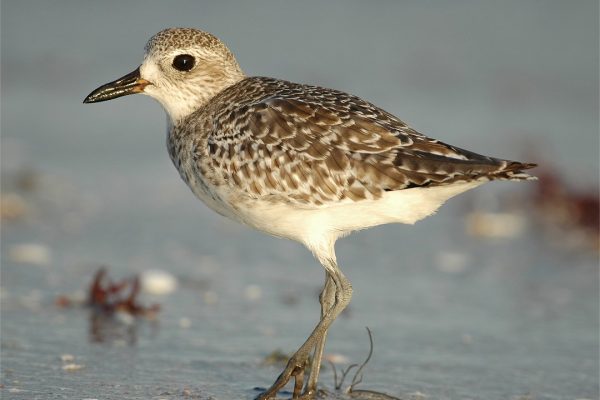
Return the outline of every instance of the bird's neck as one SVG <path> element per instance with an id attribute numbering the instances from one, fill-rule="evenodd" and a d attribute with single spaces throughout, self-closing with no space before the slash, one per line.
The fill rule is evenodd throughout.
<path id="1" fill-rule="evenodd" d="M 201 89 L 193 93 L 185 92 L 181 92 L 176 100 L 172 98 L 167 101 L 161 102 L 172 124 L 176 124 L 209 104 L 213 98 L 226 89 L 242 80 L 246 77 L 239 67 L 235 70 L 231 71 L 216 78 L 213 74 L 204 81 L 197 84 Z"/>

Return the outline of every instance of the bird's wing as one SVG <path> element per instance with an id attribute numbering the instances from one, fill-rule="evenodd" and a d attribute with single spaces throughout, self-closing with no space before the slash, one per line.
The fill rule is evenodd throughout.
<path id="1" fill-rule="evenodd" d="M 265 198 L 271 197 L 306 205 L 321 205 L 342 200 L 355 201 L 379 198 L 384 192 L 423 186 L 432 186 L 479 179 L 527 179 L 528 175 L 520 172 L 532 165 L 491 158 L 454 147 L 420 134 L 392 115 L 357 97 L 333 90 L 307 86 L 301 96 L 281 94 L 241 106 L 221 116 L 208 140 L 209 157 L 213 170 L 227 182 L 252 197 Z M 318 95 L 310 92 L 318 89 Z"/>

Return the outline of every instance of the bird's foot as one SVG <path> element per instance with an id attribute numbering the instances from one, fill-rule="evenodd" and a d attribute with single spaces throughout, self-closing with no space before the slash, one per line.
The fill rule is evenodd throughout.
<path id="1" fill-rule="evenodd" d="M 302 393 L 302 389 L 304 385 L 304 381 L 309 363 L 309 357 L 314 345 L 314 341 L 309 340 L 290 358 L 285 368 L 271 387 L 257 397 L 255 400 L 266 400 L 274 398 L 279 390 L 281 390 L 290 380 L 293 377 L 295 381 L 292 399 L 299 400 L 309 400 L 314 399 L 316 392 L 313 388 L 308 388 Z"/>

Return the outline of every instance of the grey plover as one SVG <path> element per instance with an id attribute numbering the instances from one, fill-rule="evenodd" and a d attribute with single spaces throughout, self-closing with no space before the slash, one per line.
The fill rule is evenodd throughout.
<path id="1" fill-rule="evenodd" d="M 321 318 L 308 338 L 290 359 L 284 370 L 271 387 L 260 395 L 260 399 L 270 399 L 294 377 L 293 398 L 312 398 L 315 394 L 321 360 L 328 328 L 350 301 L 353 289 L 337 265 L 334 245 L 337 239 L 354 231 L 388 223 L 412 224 L 432 214 L 449 198 L 492 180 L 531 180 L 536 178 L 522 171 L 536 165 L 483 156 L 430 138 L 418 132 L 393 115 L 360 98 L 340 91 L 265 77 L 247 77 L 228 48 L 213 35 L 196 29 L 174 28 L 161 31 L 148 41 L 142 65 L 132 72 L 95 90 L 86 97 L 85 103 L 99 102 L 134 93 L 147 94 L 160 102 L 168 114 L 167 146 L 172 161 L 195 195 L 220 214 L 270 234 L 298 241 L 310 250 L 326 271 L 325 283 L 320 296 Z M 311 353 L 314 361 L 309 373 L 306 367 Z"/>

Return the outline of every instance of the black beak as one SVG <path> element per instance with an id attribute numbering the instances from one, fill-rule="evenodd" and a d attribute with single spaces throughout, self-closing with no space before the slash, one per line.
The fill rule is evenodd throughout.
<path id="1" fill-rule="evenodd" d="M 116 80 L 101 86 L 93 91 L 84 99 L 83 103 L 93 103 L 105 101 L 132 94 L 143 92 L 145 87 L 150 84 L 150 82 L 141 78 L 139 67 L 137 69 L 126 75 Z"/>

